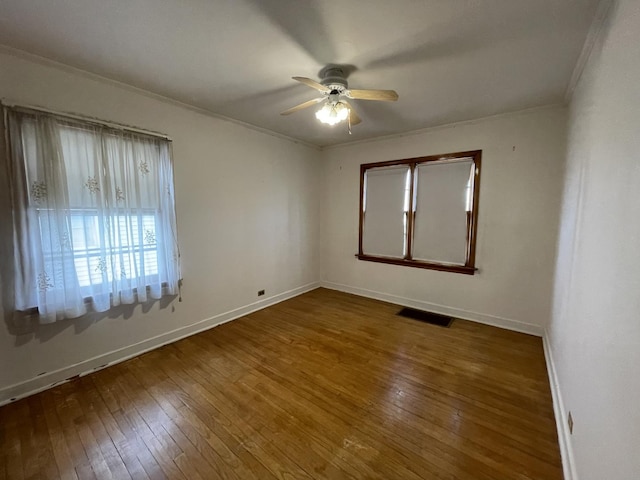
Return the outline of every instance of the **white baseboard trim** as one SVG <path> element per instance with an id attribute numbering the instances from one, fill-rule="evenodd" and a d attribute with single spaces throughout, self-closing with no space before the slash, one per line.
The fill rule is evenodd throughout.
<path id="1" fill-rule="evenodd" d="M 545 328 L 543 338 L 543 346 L 552 396 L 555 419 L 556 423 L 564 476 L 564 480 L 578 480 L 573 453 L 569 430 L 566 421 L 567 417 L 559 385 L 558 377 L 549 342 L 547 330 Z"/>
<path id="2" fill-rule="evenodd" d="M 321 281 L 320 286 L 326 288 L 353 294 L 400 305 L 429 311 L 462 319 L 476 322 L 510 330 L 542 337 L 543 333 L 543 328 L 537 325 L 522 322 L 515 320 L 497 316 L 475 312 L 448 306 L 403 297 L 356 287 L 325 281 Z"/>
<path id="3" fill-rule="evenodd" d="M 76 363 L 0 389 L 0 406 L 31 395 L 68 381 L 78 376 L 83 376 L 93 372 L 121 362 L 168 344 L 228 322 L 315 289 L 320 286 L 319 282 L 314 282 L 296 288 L 229 311 L 199 321 L 122 348 Z"/>

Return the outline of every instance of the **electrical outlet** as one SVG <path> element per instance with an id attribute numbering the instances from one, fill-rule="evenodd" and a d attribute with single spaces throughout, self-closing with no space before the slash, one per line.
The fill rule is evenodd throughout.
<path id="1" fill-rule="evenodd" d="M 263 296 L 265 294 L 265 290 L 259 290 L 258 292 L 258 296 Z"/>
<path id="2" fill-rule="evenodd" d="M 572 435 L 574 422 L 573 421 L 571 411 L 570 413 L 569 411 L 567 420 L 569 429 L 569 433 Z"/>

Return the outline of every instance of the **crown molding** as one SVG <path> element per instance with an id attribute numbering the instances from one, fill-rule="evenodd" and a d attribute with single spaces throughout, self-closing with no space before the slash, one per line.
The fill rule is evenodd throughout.
<path id="1" fill-rule="evenodd" d="M 324 146 L 320 149 L 323 151 L 339 148 L 350 147 L 363 144 L 389 140 L 418 135 L 425 134 L 444 129 L 453 128 L 466 125 L 470 125 L 486 121 L 520 116 L 542 111 L 563 109 L 567 106 L 563 103 L 553 103 L 545 105 L 489 115 L 461 121 L 436 125 L 415 130 L 370 138 L 353 141 L 334 145 Z"/>
<path id="2" fill-rule="evenodd" d="M 564 96 L 565 103 L 569 103 L 592 54 L 593 49 L 603 32 L 603 28 L 614 0 L 600 0 L 596 9 L 596 11 L 588 32 L 582 49 L 575 66 Z"/>
<path id="3" fill-rule="evenodd" d="M 6 45 L 0 44 L 0 53 L 1 53 L 32 62 L 43 66 L 53 68 L 83 77 L 88 79 L 120 88 L 167 104 L 185 109 L 213 118 L 238 125 L 254 131 L 307 147 L 317 151 L 321 150 L 320 146 L 292 137 L 261 127 L 229 117 L 225 116 L 204 108 L 197 106 L 138 87 L 116 80 L 51 59 Z"/>

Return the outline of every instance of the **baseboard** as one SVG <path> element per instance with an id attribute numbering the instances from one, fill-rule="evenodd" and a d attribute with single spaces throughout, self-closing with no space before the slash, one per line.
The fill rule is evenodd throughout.
<path id="1" fill-rule="evenodd" d="M 320 286 L 326 288 L 340 291 L 400 305 L 429 311 L 462 319 L 476 322 L 510 330 L 542 337 L 544 331 L 540 326 L 502 317 L 470 311 L 453 307 L 422 301 L 370 290 L 326 281 L 321 281 Z"/>
<path id="2" fill-rule="evenodd" d="M 556 423 L 564 476 L 564 480 L 578 480 L 573 453 L 569 430 L 565 420 L 567 417 L 559 385 L 557 373 L 551 350 L 549 343 L 547 330 L 545 328 L 543 338 L 543 346 L 549 380 L 552 396 L 555 419 Z"/>
<path id="3" fill-rule="evenodd" d="M 193 324 L 176 329 L 131 345 L 46 373 L 25 381 L 0 389 L 0 406 L 36 393 L 66 382 L 78 376 L 82 376 L 121 362 L 168 344 L 212 328 L 318 288 L 320 282 L 314 282 L 261 300 L 199 321 Z"/>

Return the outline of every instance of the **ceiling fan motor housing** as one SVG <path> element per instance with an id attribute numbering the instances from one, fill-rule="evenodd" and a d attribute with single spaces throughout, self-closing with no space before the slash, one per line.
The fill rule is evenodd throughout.
<path id="1" fill-rule="evenodd" d="M 333 91 L 337 91 L 338 93 L 342 93 L 348 88 L 348 84 L 343 71 L 341 68 L 327 68 L 323 73 L 323 77 L 320 83 L 325 86 L 329 88 Z"/>

